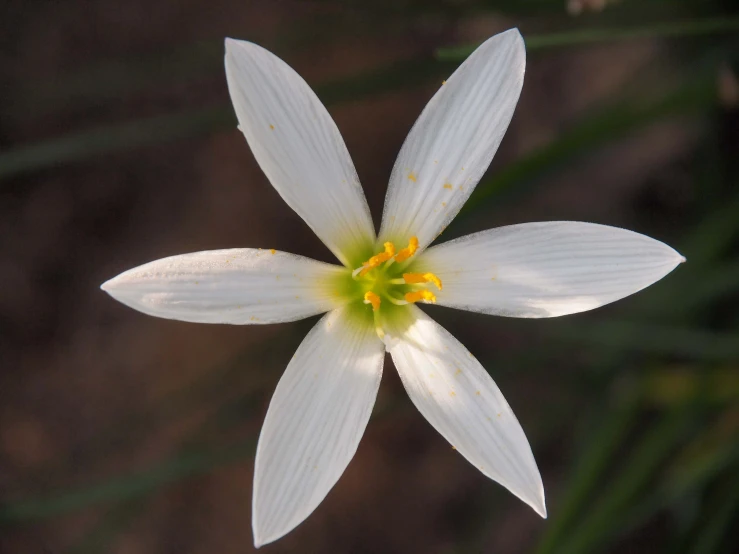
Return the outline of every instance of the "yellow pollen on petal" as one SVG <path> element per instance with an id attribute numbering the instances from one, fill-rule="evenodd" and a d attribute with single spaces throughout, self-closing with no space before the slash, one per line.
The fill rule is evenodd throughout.
<path id="1" fill-rule="evenodd" d="M 365 261 L 359 275 L 363 276 L 372 269 L 373 269 L 379 266 L 383 263 L 391 259 L 395 254 L 395 245 L 391 242 L 384 242 L 384 251 L 370 258 L 369 260 Z"/>
<path id="2" fill-rule="evenodd" d="M 379 308 L 381 303 L 381 299 L 378 295 L 371 291 L 367 291 L 364 296 L 364 304 L 372 304 L 373 311 L 377 311 Z"/>
<path id="3" fill-rule="evenodd" d="M 415 284 L 432 283 L 440 290 L 442 290 L 442 282 L 437 276 L 432 273 L 404 273 L 403 278 L 406 284 Z"/>
<path id="4" fill-rule="evenodd" d="M 411 171 L 408 175 L 408 179 L 412 181 L 412 182 L 416 182 L 417 180 L 417 179 L 416 175 L 412 172 Z"/>
<path id="5" fill-rule="evenodd" d="M 395 256 L 395 262 L 402 262 L 413 256 L 416 251 L 418 247 L 419 242 L 417 237 L 414 236 L 410 238 L 409 243 L 407 247 L 400 250 Z"/>
<path id="6" fill-rule="evenodd" d="M 451 190 L 453 187 L 453 185 L 449 183 L 445 183 L 442 187 L 448 190 Z"/>
<path id="7" fill-rule="evenodd" d="M 427 290 L 420 290 L 418 291 L 409 292 L 404 295 L 405 300 L 409 303 L 415 303 L 421 301 L 436 303 L 436 296 L 431 292 Z"/>

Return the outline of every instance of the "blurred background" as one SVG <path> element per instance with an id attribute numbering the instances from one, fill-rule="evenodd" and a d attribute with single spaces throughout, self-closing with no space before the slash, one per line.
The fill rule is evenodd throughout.
<path id="1" fill-rule="evenodd" d="M 462 459 L 423 419 L 406 396 L 389 358 L 374 415 L 355 458 L 333 491 L 308 520 L 265 552 L 440 553 L 738 552 L 739 505 L 739 17 L 733 0 L 340 0 L 282 1 L 4 0 L 0 13 L 0 551 L 10 553 L 239 553 L 252 551 L 250 503 L 256 439 L 272 392 L 291 355 L 317 318 L 290 324 L 240 327 L 197 325 L 151 318 L 126 308 L 98 290 L 100 283 L 126 269 L 167 255 L 230 247 L 278 248 L 331 262 L 331 254 L 273 191 L 237 130 L 222 68 L 224 36 L 256 41 L 286 60 L 315 88 L 342 130 L 378 225 L 387 179 L 402 141 L 428 99 L 478 42 L 517 25 L 527 42 L 528 66 L 521 102 L 490 170 L 442 240 L 486 228 L 531 220 L 580 220 L 625 227 L 669 243 L 689 259 L 665 279 L 635 296 L 589 313 L 548 320 L 512 320 L 429 307 L 429 313 L 463 341 L 492 374 L 524 427 L 543 475 L 550 515 L 546 521 Z"/>

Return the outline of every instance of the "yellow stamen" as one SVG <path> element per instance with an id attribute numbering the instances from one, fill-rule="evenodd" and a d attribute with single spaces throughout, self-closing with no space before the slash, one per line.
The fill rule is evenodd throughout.
<path id="1" fill-rule="evenodd" d="M 395 256 L 395 262 L 402 262 L 413 256 L 418 248 L 418 238 L 414 236 L 410 238 L 409 243 L 407 247 L 400 250 Z"/>
<path id="2" fill-rule="evenodd" d="M 440 291 L 442 288 L 442 282 L 437 276 L 432 273 L 403 273 L 403 279 L 406 284 L 420 284 L 432 282 Z"/>
<path id="3" fill-rule="evenodd" d="M 364 296 L 364 304 L 372 304 L 373 311 L 377 311 L 379 308 L 381 303 L 381 299 L 378 295 L 371 291 L 367 291 Z"/>
<path id="4" fill-rule="evenodd" d="M 395 254 L 395 247 L 392 242 L 384 242 L 384 251 L 372 257 L 368 260 L 364 262 L 358 276 L 363 276 L 372 269 L 373 269 L 379 266 L 383 263 L 391 259 Z"/>
<path id="5" fill-rule="evenodd" d="M 427 290 L 418 290 L 420 291 L 409 292 L 404 295 L 405 300 L 409 303 L 415 303 L 421 301 L 436 303 L 436 296 L 431 292 Z"/>

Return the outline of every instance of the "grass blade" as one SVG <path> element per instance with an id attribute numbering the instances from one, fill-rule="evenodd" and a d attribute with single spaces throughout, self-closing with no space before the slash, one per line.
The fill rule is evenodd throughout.
<path id="1" fill-rule="evenodd" d="M 546 34 L 525 36 L 526 51 L 534 51 L 543 49 L 642 39 L 674 38 L 724 33 L 728 33 L 739 30 L 739 18 L 723 17 L 714 17 L 702 19 L 669 22 L 640 26 L 613 28 L 600 28 L 580 29 Z M 436 54 L 437 59 L 444 61 L 462 61 L 478 47 L 479 43 L 464 45 L 437 49 Z"/>
<path id="2" fill-rule="evenodd" d="M 589 443 L 578 458 L 579 460 L 567 489 L 567 495 L 554 512 L 557 516 L 549 525 L 536 551 L 537 554 L 550 554 L 554 548 L 584 509 L 585 503 L 598 484 L 617 450 L 632 427 L 638 411 L 638 402 L 633 398 L 623 406 L 609 414 L 598 428 L 591 433 Z"/>
<path id="3" fill-rule="evenodd" d="M 583 554 L 600 551 L 602 542 L 617 531 L 628 506 L 639 493 L 655 470 L 673 450 L 690 425 L 691 418 L 687 410 L 680 409 L 665 415 L 646 432 L 634 449 L 632 454 L 617 477 L 610 481 L 603 494 L 599 496 L 600 500 L 584 514 L 580 524 L 569 532 L 566 542 L 560 544 L 554 551 L 570 554 Z"/>

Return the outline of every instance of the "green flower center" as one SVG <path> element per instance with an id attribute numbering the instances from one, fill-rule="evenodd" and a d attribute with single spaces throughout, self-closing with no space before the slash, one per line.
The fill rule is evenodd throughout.
<path id="1" fill-rule="evenodd" d="M 372 311 L 376 331 L 380 339 L 384 337 L 383 325 L 386 318 L 396 312 L 396 306 L 403 306 L 417 302 L 436 303 L 436 297 L 430 287 L 441 290 L 442 284 L 439 278 L 432 273 L 413 273 L 404 271 L 404 262 L 413 256 L 418 248 L 418 239 L 412 236 L 407 247 L 398 251 L 392 242 L 384 242 L 384 250 L 371 257 L 351 272 L 341 286 L 341 293 L 352 299 L 352 303 L 363 304 L 365 318 L 367 309 Z M 357 304 L 356 308 L 363 307 Z"/>

